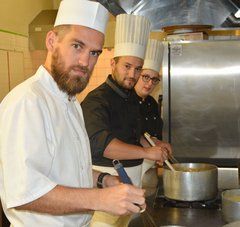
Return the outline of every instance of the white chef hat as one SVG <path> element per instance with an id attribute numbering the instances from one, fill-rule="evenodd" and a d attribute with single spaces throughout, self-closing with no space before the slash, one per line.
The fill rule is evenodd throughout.
<path id="1" fill-rule="evenodd" d="M 55 22 L 54 27 L 60 25 L 79 25 L 88 27 L 94 29 L 103 33 L 105 33 L 106 26 L 108 21 L 109 14 L 106 8 L 103 7 L 100 3 L 91 1 L 83 0 L 62 0 L 60 4 Z"/>
<path id="2" fill-rule="evenodd" d="M 120 14 L 116 18 L 115 40 L 114 51 L 114 57 L 125 56 L 133 56 L 138 57 L 144 59 L 147 43 L 150 31 L 150 22 L 147 18 L 143 16 L 137 15 Z"/>
<path id="3" fill-rule="evenodd" d="M 153 70 L 157 72 L 161 71 L 160 70 L 161 65 L 163 56 L 163 45 L 161 41 L 153 39 L 149 39 L 148 41 L 147 48 L 144 61 L 144 65 L 143 65 L 142 69 L 149 69 Z"/>

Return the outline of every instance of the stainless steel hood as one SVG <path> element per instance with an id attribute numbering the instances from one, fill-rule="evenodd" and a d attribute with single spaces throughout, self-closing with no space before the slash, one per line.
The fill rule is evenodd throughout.
<path id="1" fill-rule="evenodd" d="M 152 30 L 159 30 L 164 27 L 176 25 L 192 25 L 196 24 L 207 25 L 211 25 L 215 28 L 230 27 L 240 27 L 240 20 L 235 15 L 240 8 L 240 0 L 97 0 L 102 4 L 114 15 L 126 12 L 124 13 L 139 15 L 143 15 L 149 18 L 152 24 Z"/>
<path id="2" fill-rule="evenodd" d="M 179 25 L 210 25 L 214 28 L 227 28 L 240 27 L 240 19 L 235 15 L 240 15 L 240 0 L 96 0 L 103 5 L 115 16 L 122 13 L 140 15 L 144 15 L 150 19 L 152 26 L 152 30 L 161 30 L 165 27 Z M 29 42 L 30 50 L 45 50 L 45 38 L 47 31 L 51 29 L 54 23 L 57 9 L 53 9 L 51 10 L 44 10 L 39 13 L 29 25 Z M 57 6 L 60 0 L 55 0 Z"/>

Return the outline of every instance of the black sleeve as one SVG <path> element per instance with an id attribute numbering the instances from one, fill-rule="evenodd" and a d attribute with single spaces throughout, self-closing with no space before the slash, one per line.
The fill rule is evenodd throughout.
<path id="1" fill-rule="evenodd" d="M 83 112 L 86 128 L 90 141 L 92 155 L 94 160 L 95 159 L 102 158 L 104 150 L 114 137 L 110 129 L 109 114 L 109 105 L 106 99 L 104 98 L 99 97 L 99 94 L 95 93 L 94 95 L 90 93 L 84 100 L 81 104 Z"/>

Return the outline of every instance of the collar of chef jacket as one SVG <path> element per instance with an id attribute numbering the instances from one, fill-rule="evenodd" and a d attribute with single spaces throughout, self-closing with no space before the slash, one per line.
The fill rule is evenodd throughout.
<path id="1" fill-rule="evenodd" d="M 109 86 L 119 95 L 123 98 L 126 99 L 129 97 L 130 93 L 128 90 L 122 88 L 112 77 L 112 75 L 109 75 L 106 81 L 106 85 L 107 83 L 108 85 Z"/>

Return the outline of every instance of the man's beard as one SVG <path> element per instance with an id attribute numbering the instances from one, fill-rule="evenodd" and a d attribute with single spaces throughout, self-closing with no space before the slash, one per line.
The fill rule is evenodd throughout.
<path id="1" fill-rule="evenodd" d="M 125 81 L 127 80 L 125 78 L 121 80 L 120 77 L 121 79 L 121 77 L 118 72 L 116 68 L 113 72 L 113 77 L 121 87 L 127 90 L 129 90 L 133 89 L 133 88 L 135 85 L 137 81 L 135 78 L 131 78 L 132 82 L 131 81 L 131 85 L 129 85 L 129 81 Z"/>
<path id="2" fill-rule="evenodd" d="M 70 96 L 74 96 L 84 90 L 87 85 L 89 81 L 91 72 L 90 72 L 88 68 L 83 66 L 78 65 L 74 65 L 70 66 L 66 69 L 65 67 L 65 63 L 62 56 L 59 51 L 59 49 L 56 49 L 52 56 L 51 73 L 59 88 L 61 90 L 66 93 Z M 77 70 L 81 71 L 86 74 L 85 75 L 84 77 L 76 75 L 71 74 L 72 69 L 73 70 Z"/>

